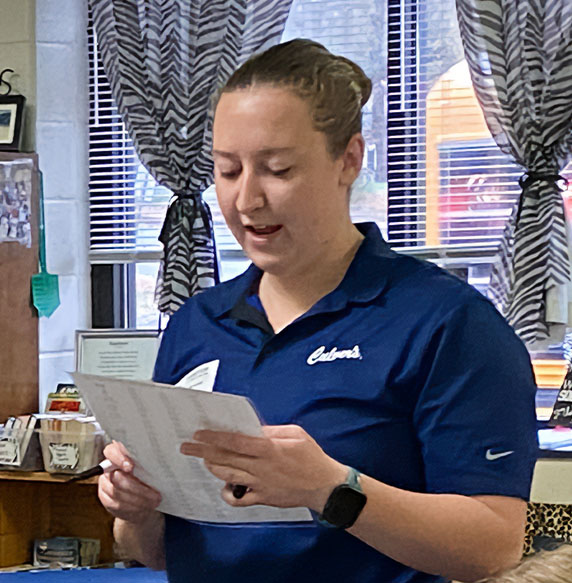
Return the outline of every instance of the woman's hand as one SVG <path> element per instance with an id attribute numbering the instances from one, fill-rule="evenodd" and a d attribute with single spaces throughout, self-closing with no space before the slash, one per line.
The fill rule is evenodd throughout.
<path id="1" fill-rule="evenodd" d="M 205 430 L 196 432 L 193 438 L 197 441 L 183 443 L 180 449 L 183 454 L 203 458 L 208 471 L 227 483 L 222 492 L 223 499 L 232 506 L 246 506 L 261 504 L 279 507 L 292 507 L 305 506 L 320 513 L 332 489 L 344 481 L 347 475 L 347 467 L 329 457 L 304 429 L 295 425 L 263 426 L 263 437 L 253 437 L 240 434 Z M 245 495 L 238 499 L 233 496 L 232 489 L 237 483 L 248 488 Z"/>
<path id="2" fill-rule="evenodd" d="M 145 523 L 155 511 L 161 500 L 161 496 L 159 492 L 142 482 L 133 475 L 134 464 L 123 444 L 114 441 L 104 449 L 104 456 L 113 463 L 112 469 L 99 477 L 98 496 L 104 507 L 115 517 L 133 523 Z"/>

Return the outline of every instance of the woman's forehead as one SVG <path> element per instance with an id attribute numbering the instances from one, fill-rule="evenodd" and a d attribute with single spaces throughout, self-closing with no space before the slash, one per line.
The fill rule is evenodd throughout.
<path id="1" fill-rule="evenodd" d="M 221 96 L 215 113 L 213 133 L 213 146 L 216 151 L 248 143 L 257 144 L 260 149 L 295 148 L 308 141 L 313 141 L 313 134 L 320 134 L 314 130 L 308 103 L 288 89 L 265 86 L 254 87 L 225 93 Z"/>
<path id="2" fill-rule="evenodd" d="M 275 124 L 290 126 L 298 124 L 312 128 L 312 124 L 309 105 L 304 100 L 288 89 L 278 88 L 270 86 L 256 86 L 251 88 L 243 89 L 223 94 L 220 99 L 214 117 L 215 129 L 226 129 L 227 124 L 238 124 L 243 123 L 260 125 L 270 121 Z"/>

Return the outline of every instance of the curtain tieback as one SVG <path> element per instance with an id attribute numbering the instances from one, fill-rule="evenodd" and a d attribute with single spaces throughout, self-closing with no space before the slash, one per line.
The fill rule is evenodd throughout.
<path id="1" fill-rule="evenodd" d="M 177 192 L 173 193 L 173 198 L 176 200 L 194 200 L 196 201 L 201 199 L 201 193 L 199 192 L 191 193 L 193 192 L 184 191 L 180 191 L 182 192 Z"/>
<path id="2" fill-rule="evenodd" d="M 192 213 L 187 216 L 192 227 L 198 212 L 206 225 L 209 225 L 212 230 L 212 217 L 207 204 L 202 200 L 202 196 L 200 192 L 176 192 L 171 199 L 161 231 L 158 239 L 165 245 L 169 238 L 171 230 L 175 223 L 178 222 L 178 217 L 183 210 L 180 204 L 182 201 L 189 200 L 194 202 Z"/>
<path id="3" fill-rule="evenodd" d="M 178 223 L 178 217 L 181 212 L 180 201 L 187 200 L 200 201 L 200 194 L 185 192 L 177 192 L 173 194 L 168 207 L 161 231 L 158 238 L 161 243 L 166 246 L 167 242 L 169 241 L 170 233 L 175 223 Z M 194 220 L 194 216 L 188 218 L 192 221 Z"/>
<path id="4" fill-rule="evenodd" d="M 541 181 L 550 182 L 556 184 L 559 182 L 564 182 L 564 188 L 568 186 L 568 182 L 566 178 L 559 174 L 555 173 L 545 173 L 547 174 L 532 171 L 528 171 L 520 177 L 519 184 L 523 191 L 529 188 L 531 184 L 537 181 Z"/>
<path id="5" fill-rule="evenodd" d="M 543 181 L 553 183 L 558 186 L 561 190 L 565 190 L 568 185 L 567 179 L 559 174 L 555 173 L 543 173 L 531 171 L 528 171 L 519 178 L 519 185 L 522 190 L 522 192 L 518 200 L 518 207 L 516 217 L 516 225 L 519 222 L 522 210 L 524 198 L 524 193 L 531 185 L 533 183 L 537 181 Z M 559 187 L 558 182 L 564 182 L 564 187 Z"/>

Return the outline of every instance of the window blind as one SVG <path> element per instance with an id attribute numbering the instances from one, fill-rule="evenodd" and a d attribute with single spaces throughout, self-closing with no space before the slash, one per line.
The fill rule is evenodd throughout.
<path id="1" fill-rule="evenodd" d="M 90 105 L 89 128 L 89 178 L 90 220 L 90 257 L 93 263 L 115 257 L 118 261 L 127 256 L 147 251 L 159 251 L 161 247 L 158 237 L 171 194 L 169 190 L 158 185 L 141 164 L 116 108 L 98 53 L 96 37 L 91 22 L 88 31 L 89 55 L 89 87 Z"/>
<path id="2" fill-rule="evenodd" d="M 282 40 L 286 41 L 295 38 L 309 38 L 322 44 L 335 54 L 340 54 L 356 62 L 372 80 L 372 96 L 363 111 L 362 129 L 367 145 L 361 173 L 352 190 L 351 214 L 354 221 L 376 221 L 385 234 L 387 213 L 386 172 L 386 99 L 387 50 L 387 0 L 355 0 L 351 2 L 344 0 L 294 0 L 286 25 Z"/>
<path id="3" fill-rule="evenodd" d="M 90 257 L 92 262 L 112 262 L 159 258 L 161 247 L 157 239 L 171 194 L 167 189 L 158 185 L 140 163 L 115 106 L 98 54 L 96 37 L 91 25 L 88 31 L 90 67 L 89 89 L 90 93 Z M 385 73 L 386 59 L 383 47 L 385 43 L 385 0 L 357 0 L 350 3 L 345 0 L 294 0 L 282 40 L 298 37 L 312 38 L 324 44 L 334 52 L 346 55 L 360 64 L 378 85 L 364 113 L 364 131 L 368 143 L 363 172 L 354 189 L 352 213 L 356 220 L 377 220 L 384 230 L 386 213 L 385 152 L 385 124 Z M 222 254 L 241 255 L 238 245 L 226 226 L 217 204 L 215 191 L 212 186 L 203 195 L 212 210 L 217 248 Z"/>
<path id="4" fill-rule="evenodd" d="M 455 247 L 485 253 L 495 250 L 520 189 L 518 182 L 523 170 L 498 148 L 490 135 L 472 88 L 468 67 L 465 61 L 457 23 L 454 0 L 388 0 L 388 238 L 393 247 Z"/>
<path id="5" fill-rule="evenodd" d="M 440 259 L 467 256 L 469 263 L 493 255 L 512 205 L 519 193 L 518 178 L 522 172 L 493 142 L 473 93 L 458 31 L 454 0 L 294 0 L 282 40 L 298 37 L 311 38 L 357 62 L 373 80 L 373 95 L 364 110 L 363 125 L 367 148 L 362 172 L 354 188 L 351 208 L 353 220 L 374 220 L 381 226 L 391 245 L 408 253 Z M 171 193 L 157 184 L 140 163 L 116 109 L 98 55 L 96 38 L 89 26 L 90 90 L 89 158 L 90 168 L 90 257 L 92 262 L 159 259 L 161 248 L 158 238 Z M 223 254 L 240 255 L 239 247 L 223 221 L 212 186 L 203 194 L 212 211 L 218 250 Z M 572 166 L 564 173 L 572 179 Z"/>

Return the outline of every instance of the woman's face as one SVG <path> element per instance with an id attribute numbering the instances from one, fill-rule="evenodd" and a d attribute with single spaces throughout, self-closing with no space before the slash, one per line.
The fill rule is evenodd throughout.
<path id="1" fill-rule="evenodd" d="M 360 159 L 357 169 L 349 169 L 345 154 L 336 160 L 327 152 L 326 135 L 313 129 L 308 104 L 287 89 L 260 86 L 223 94 L 218 104 L 214 121 L 213 148 L 216 190 L 221 210 L 229 227 L 249 258 L 265 272 L 281 275 L 299 275 L 316 261 L 335 248 L 341 233 L 346 233 L 349 220 L 348 190 L 359 171 Z"/>

